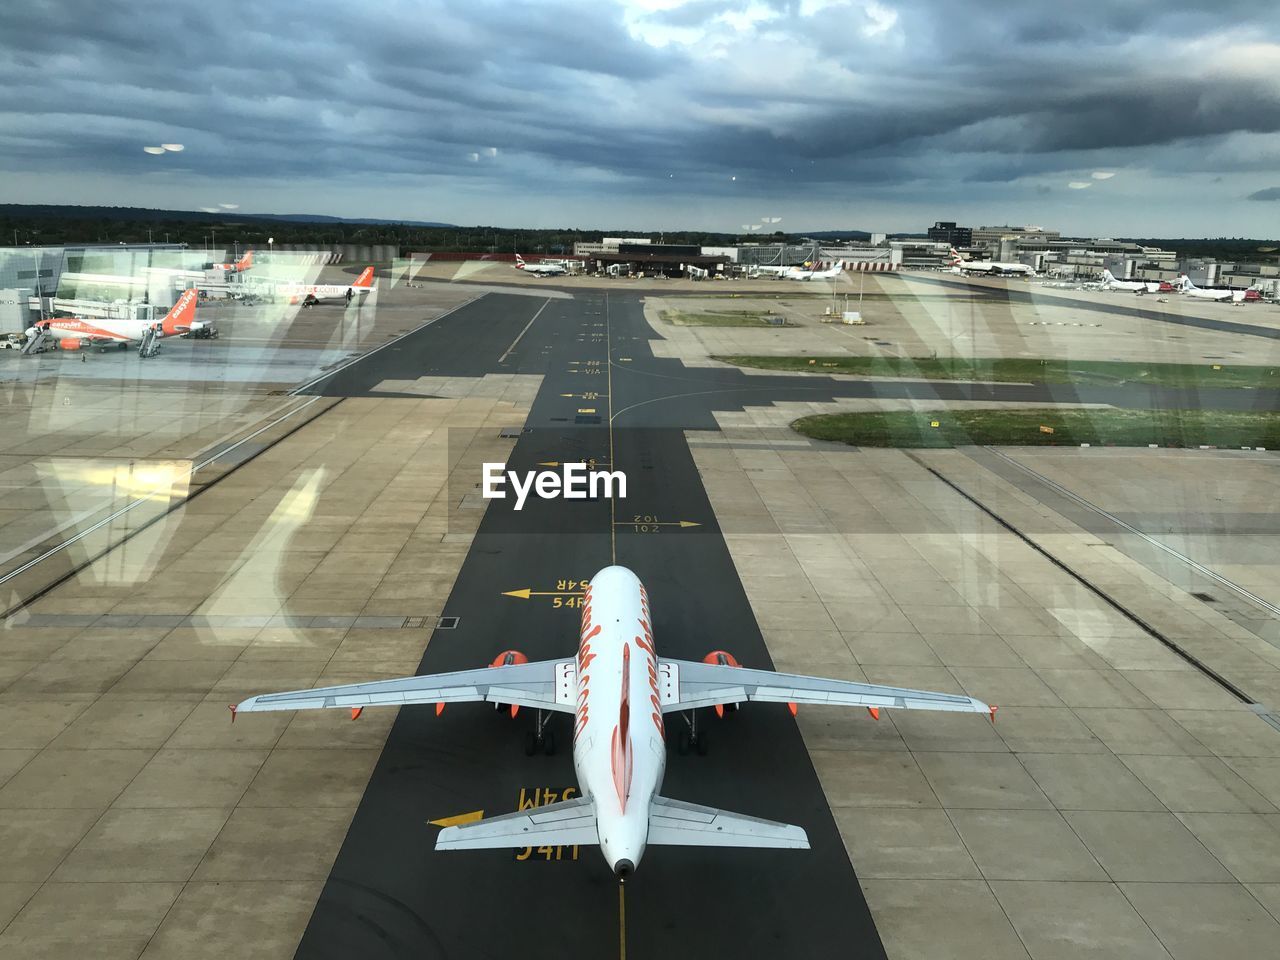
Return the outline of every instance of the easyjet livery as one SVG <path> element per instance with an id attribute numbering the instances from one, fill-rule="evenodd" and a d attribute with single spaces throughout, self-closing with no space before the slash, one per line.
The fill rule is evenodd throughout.
<path id="1" fill-rule="evenodd" d="M 719 713 L 749 700 L 787 704 L 794 715 L 799 704 L 862 706 L 876 719 L 883 708 L 971 712 L 994 717 L 995 708 L 970 697 L 744 668 L 727 651 L 712 651 L 700 662 L 669 659 L 657 654 L 649 596 L 636 574 L 623 566 L 609 566 L 595 574 L 585 592 L 576 657 L 530 663 L 518 650 L 503 651 L 488 668 L 254 696 L 231 708 L 233 720 L 237 712 L 336 708 L 349 709 L 354 720 L 366 706 L 435 705 L 438 714 L 448 702 L 483 701 L 509 706 L 513 717 L 523 705 L 537 712 L 526 750 L 554 749 L 546 720 L 555 712 L 573 714 L 572 758 L 582 794 L 570 800 L 442 829 L 435 848 L 445 850 L 598 844 L 610 869 L 622 881 L 633 873 L 651 844 L 808 849 L 807 833 L 800 827 L 667 798 L 661 794 L 667 753 L 667 718 L 680 712 L 680 748 L 705 745 L 697 727 L 697 710 L 713 708 Z"/>
<path id="2" fill-rule="evenodd" d="M 54 318 L 43 320 L 26 331 L 29 338 L 41 331 L 58 340 L 61 350 L 74 350 L 89 346 L 103 347 L 113 345 L 124 347 L 141 340 L 148 329 L 154 329 L 159 336 L 178 336 L 205 328 L 205 323 L 194 319 L 198 294 L 195 289 L 187 289 L 160 321 L 107 318 Z"/>
<path id="3" fill-rule="evenodd" d="M 236 273 L 248 271 L 252 268 L 253 260 L 253 250 L 248 250 L 239 260 L 232 263 L 215 264 L 213 269 L 219 269 L 228 272 L 234 272 Z"/>
<path id="4" fill-rule="evenodd" d="M 287 299 L 291 303 L 345 298 L 348 294 L 366 296 L 376 288 L 375 268 L 369 265 L 359 275 L 355 281 L 350 284 L 304 284 L 292 282 L 274 283 L 259 281 L 253 283 L 251 289 L 279 298 Z"/>

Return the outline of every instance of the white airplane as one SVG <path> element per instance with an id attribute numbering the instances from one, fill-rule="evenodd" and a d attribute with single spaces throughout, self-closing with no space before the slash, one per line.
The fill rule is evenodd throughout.
<path id="1" fill-rule="evenodd" d="M 528 263 L 517 252 L 516 257 L 516 269 L 537 277 L 561 275 L 567 273 L 567 269 L 563 262 L 555 261 L 544 261 L 532 264 Z"/>
<path id="2" fill-rule="evenodd" d="M 1247 300 L 1247 290 L 1213 289 L 1207 289 L 1196 287 L 1185 273 L 1179 277 L 1177 282 L 1183 294 L 1194 298 L 1224 302 L 1229 301 L 1241 303 Z"/>
<path id="3" fill-rule="evenodd" d="M 1101 275 L 1101 289 L 1110 289 L 1135 292 L 1140 295 L 1147 293 L 1158 292 L 1160 286 L 1158 282 L 1120 280 L 1113 275 L 1109 269 L 1104 269 Z"/>
<path id="4" fill-rule="evenodd" d="M 205 329 L 209 324 L 194 319 L 198 294 L 195 289 L 187 289 L 160 321 L 107 318 L 52 318 L 39 322 L 26 331 L 28 337 L 33 337 L 42 332 L 58 340 L 60 349 L 77 350 L 83 347 L 105 347 L 115 345 L 124 348 L 143 339 L 149 329 L 154 329 L 158 337 L 182 335 Z"/>
<path id="5" fill-rule="evenodd" d="M 302 302 L 306 304 L 331 299 L 347 298 L 348 294 L 366 296 L 376 288 L 374 266 L 368 266 L 363 270 L 355 281 L 350 284 L 301 284 L 292 282 L 280 283 L 253 282 L 246 287 L 250 292 L 264 295 L 270 297 L 283 298 L 292 303 Z"/>
<path id="6" fill-rule="evenodd" d="M 771 276 L 775 278 L 781 278 L 786 277 L 789 273 L 798 268 L 787 266 L 752 265 L 748 267 L 748 278 L 756 278 L 762 276 Z"/>
<path id="7" fill-rule="evenodd" d="M 981 274 L 994 276 L 1011 274 L 1016 275 L 1035 276 L 1035 270 L 1026 264 L 1007 262 L 965 260 L 954 247 L 951 247 L 948 265 L 955 274 Z"/>
<path id="8" fill-rule="evenodd" d="M 843 265 L 837 262 L 825 270 L 801 267 L 794 267 L 783 274 L 783 278 L 799 280 L 833 279 L 839 276 L 843 271 Z"/>
<path id="9" fill-rule="evenodd" d="M 794 715 L 798 704 L 862 706 L 877 720 L 882 708 L 972 712 L 994 717 L 995 708 L 971 697 L 742 668 L 728 652 L 714 650 L 700 662 L 660 658 L 656 654 L 648 594 L 635 573 L 622 566 L 608 566 L 594 575 L 584 595 L 577 655 L 573 658 L 532 662 L 515 649 L 502 652 L 487 668 L 254 696 L 231 708 L 233 721 L 238 712 L 336 708 L 349 709 L 354 720 L 366 706 L 436 704 L 437 715 L 447 702 L 484 701 L 510 706 L 513 717 L 521 705 L 537 710 L 537 720 L 525 752 L 554 749 L 545 725 L 551 712 L 573 713 L 573 761 L 582 796 L 561 802 L 441 830 L 435 849 L 450 850 L 598 844 L 610 869 L 622 881 L 634 872 L 649 845 L 809 848 L 803 828 L 667 798 L 661 795 L 666 758 L 665 715 L 683 711 L 690 727 L 680 744 L 706 751 L 697 731 L 695 710 L 712 706 L 718 714 L 745 701 L 786 703 Z"/>

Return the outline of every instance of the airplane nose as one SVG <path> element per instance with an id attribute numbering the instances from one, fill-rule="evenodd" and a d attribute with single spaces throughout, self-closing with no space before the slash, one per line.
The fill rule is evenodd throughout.
<path id="1" fill-rule="evenodd" d="M 621 859 L 616 861 L 613 868 L 615 874 L 619 880 L 624 881 L 630 877 L 635 872 L 635 865 L 630 859 Z"/>

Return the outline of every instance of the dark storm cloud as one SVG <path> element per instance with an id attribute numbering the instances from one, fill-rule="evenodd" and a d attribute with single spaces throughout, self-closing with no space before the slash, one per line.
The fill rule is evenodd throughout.
<path id="1" fill-rule="evenodd" d="M 0 119 L 0 169 L 266 179 L 439 177 L 493 189 L 644 193 L 676 184 L 691 192 L 787 195 L 834 182 L 1018 184 L 1040 192 L 1045 178 L 1078 179 L 1092 167 L 1133 165 L 1154 171 L 1273 169 L 1280 153 L 1280 94 L 1276 85 L 1280 31 L 1265 3 L 1085 0 L 1055 14 L 1038 4 L 993 5 L 965 0 L 727 2 L 700 0 L 658 12 L 639 5 L 395 0 L 362 6 L 323 0 L 311 2 L 188 4 L 48 0 L 0 8 L 0 82 L 8 95 Z M 146 156 L 143 144 L 185 142 L 183 154 Z"/>
<path id="2" fill-rule="evenodd" d="M 1257 191 L 1248 195 L 1247 199 L 1253 201 L 1280 201 L 1280 187 L 1273 187 Z"/>

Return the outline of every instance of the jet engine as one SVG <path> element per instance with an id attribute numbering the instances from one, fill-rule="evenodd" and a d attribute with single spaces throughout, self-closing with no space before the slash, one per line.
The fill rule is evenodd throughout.
<path id="1" fill-rule="evenodd" d="M 524 664 L 529 662 L 528 657 L 518 650 L 506 650 L 499 654 L 488 666 L 495 667 L 518 664 Z M 510 704 L 510 714 L 513 719 L 517 716 L 520 708 L 518 704 Z M 495 709 L 501 709 L 502 705 L 495 703 Z"/>

